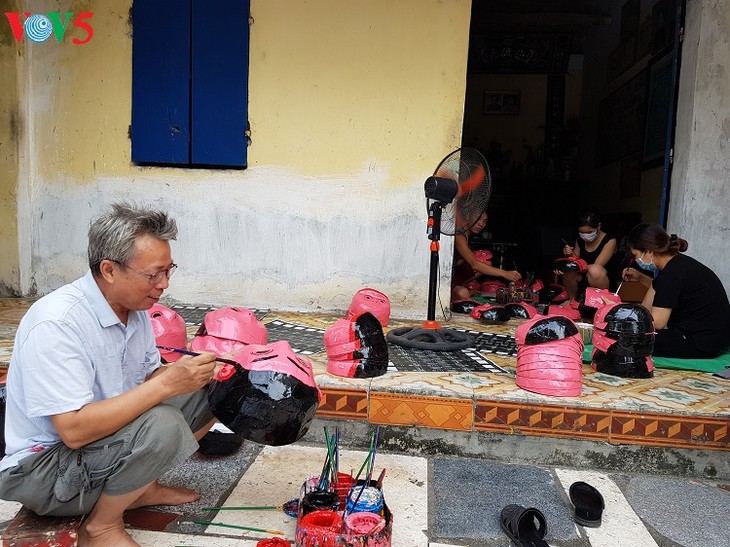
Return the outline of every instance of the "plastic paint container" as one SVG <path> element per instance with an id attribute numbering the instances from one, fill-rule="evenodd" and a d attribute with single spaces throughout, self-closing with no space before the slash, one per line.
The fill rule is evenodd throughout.
<path id="1" fill-rule="evenodd" d="M 340 501 L 339 510 L 344 511 L 346 507 L 346 503 L 349 491 L 353 486 L 355 481 L 351 474 L 344 473 L 338 473 L 338 482 L 331 485 L 335 493 L 338 494 Z"/>
<path id="2" fill-rule="evenodd" d="M 301 518 L 297 527 L 296 534 L 296 545 L 300 547 L 320 547 L 329 546 L 334 547 L 343 527 L 343 520 L 336 512 L 328 510 L 318 510 L 310 513 Z"/>
<path id="3" fill-rule="evenodd" d="M 355 486 L 350 489 L 347 501 L 346 508 L 346 513 L 365 512 L 369 512 L 378 514 L 381 512 L 383 504 L 383 496 L 381 491 L 375 487 L 369 486 Z"/>
<path id="4" fill-rule="evenodd" d="M 384 518 L 378 514 L 369 512 L 357 512 L 349 514 L 345 518 L 345 530 L 347 534 L 354 535 L 369 535 L 377 533 L 384 529 L 386 522 Z"/>
<path id="5" fill-rule="evenodd" d="M 313 491 L 318 490 L 319 478 L 318 476 L 308 476 L 302 486 L 300 492 L 299 499 L 303 498 L 306 494 Z"/>
<path id="6" fill-rule="evenodd" d="M 315 511 L 326 510 L 336 511 L 339 509 L 340 501 L 339 496 L 335 492 L 316 490 L 304 495 L 300 502 L 300 507 L 301 515 L 304 516 Z"/>

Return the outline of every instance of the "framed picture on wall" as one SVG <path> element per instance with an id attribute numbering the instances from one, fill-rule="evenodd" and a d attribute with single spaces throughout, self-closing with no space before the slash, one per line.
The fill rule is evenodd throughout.
<path id="1" fill-rule="evenodd" d="M 508 91 L 490 91 L 488 90 L 484 92 L 483 105 L 483 113 L 486 115 L 515 115 L 519 113 L 520 103 L 520 93 L 518 90 Z"/>

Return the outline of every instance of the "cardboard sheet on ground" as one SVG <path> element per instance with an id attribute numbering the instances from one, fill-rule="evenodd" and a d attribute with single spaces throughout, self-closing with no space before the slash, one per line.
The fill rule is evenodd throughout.
<path id="1" fill-rule="evenodd" d="M 653 363 L 656 368 L 661 368 L 681 370 L 689 370 L 712 373 L 723 371 L 726 367 L 730 366 L 730 350 L 713 359 L 684 359 L 652 356 Z M 591 363 L 591 354 L 593 347 L 592 345 L 586 345 L 582 356 L 583 362 Z"/>

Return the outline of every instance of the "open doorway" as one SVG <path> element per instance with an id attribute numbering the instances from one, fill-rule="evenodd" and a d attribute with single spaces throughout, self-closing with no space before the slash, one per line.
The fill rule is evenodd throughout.
<path id="1" fill-rule="evenodd" d="M 562 250 L 564 237 L 575 238 L 577 214 L 591 206 L 602 212 L 604 230 L 619 238 L 640 221 L 665 223 L 671 175 L 671 155 L 679 65 L 678 61 L 685 0 L 553 0 L 546 2 L 473 0 L 463 134 L 463 145 L 480 150 L 488 161 L 493 179 L 488 228 L 474 242 L 477 247 L 496 249 L 503 264 L 524 272 L 542 272 Z"/>

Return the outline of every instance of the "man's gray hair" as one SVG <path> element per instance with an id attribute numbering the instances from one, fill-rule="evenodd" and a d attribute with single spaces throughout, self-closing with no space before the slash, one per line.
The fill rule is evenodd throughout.
<path id="1" fill-rule="evenodd" d="M 164 241 L 175 240 L 177 236 L 177 228 L 175 220 L 163 211 L 148 209 L 123 202 L 113 203 L 110 211 L 99 216 L 92 220 L 88 233 L 88 252 L 89 266 L 95 275 L 100 274 L 100 263 L 106 259 L 125 265 L 133 258 L 135 250 L 134 246 L 136 238 L 145 235 L 149 235 Z"/>

